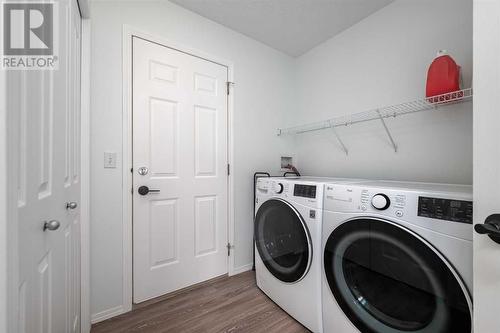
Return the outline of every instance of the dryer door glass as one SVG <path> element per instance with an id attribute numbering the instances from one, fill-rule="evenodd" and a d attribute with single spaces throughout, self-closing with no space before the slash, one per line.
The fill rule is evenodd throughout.
<path id="1" fill-rule="evenodd" d="M 346 315 L 357 327 L 362 332 L 390 333 L 409 332 L 430 333 L 436 332 L 471 333 L 471 303 L 467 290 L 456 273 L 443 257 L 424 240 L 410 231 L 390 222 L 376 219 L 354 219 L 346 222 L 334 230 L 328 239 L 324 251 L 324 264 L 327 281 L 336 300 Z"/>
<path id="2" fill-rule="evenodd" d="M 263 203 L 258 210 L 255 219 L 255 244 L 261 259 L 270 273 L 280 280 L 289 283 L 299 281 L 308 271 L 312 255 L 312 251 L 309 233 L 303 219 L 297 210 L 283 200 L 272 199 Z"/>

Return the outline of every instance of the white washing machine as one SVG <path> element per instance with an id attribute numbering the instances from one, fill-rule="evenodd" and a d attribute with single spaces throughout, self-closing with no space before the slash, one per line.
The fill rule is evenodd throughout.
<path id="1" fill-rule="evenodd" d="M 348 182 L 351 180 L 301 177 L 297 178 L 259 178 L 256 184 L 255 246 L 256 250 L 255 262 L 257 286 L 271 299 L 298 321 L 313 332 L 322 332 L 321 299 L 321 226 L 323 199 L 323 188 L 326 181 Z"/>
<path id="2" fill-rule="evenodd" d="M 413 183 L 389 182 L 377 181 L 350 185 L 326 184 L 325 189 L 322 244 L 322 280 L 323 326 L 325 333 L 400 333 L 404 332 L 425 333 L 472 333 L 472 300 L 470 292 L 472 288 L 472 190 L 471 186 Z"/>

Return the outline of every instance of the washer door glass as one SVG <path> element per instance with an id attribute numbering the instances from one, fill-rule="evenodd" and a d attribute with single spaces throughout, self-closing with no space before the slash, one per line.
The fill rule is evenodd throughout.
<path id="1" fill-rule="evenodd" d="M 468 293 L 463 284 L 442 257 L 423 240 L 408 230 L 391 222 L 374 219 L 355 219 L 346 222 L 334 230 L 329 237 L 324 250 L 324 265 L 327 281 L 336 300 L 346 315 L 361 332 L 391 333 L 406 332 L 433 333 L 438 332 L 471 333 L 471 305 Z"/>
<path id="2" fill-rule="evenodd" d="M 272 199 L 263 203 L 258 210 L 255 219 L 255 237 L 256 247 L 264 264 L 272 275 L 284 282 L 290 283 L 299 281 L 308 271 L 312 255 L 312 249 L 310 245 L 310 237 L 306 226 L 298 211 L 289 204 L 282 200 L 276 199 Z"/>

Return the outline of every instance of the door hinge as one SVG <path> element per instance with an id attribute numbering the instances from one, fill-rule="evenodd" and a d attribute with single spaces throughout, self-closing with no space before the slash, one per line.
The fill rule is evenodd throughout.
<path id="1" fill-rule="evenodd" d="M 232 245 L 228 242 L 226 246 L 227 248 L 227 253 L 229 257 L 230 255 L 231 248 L 232 249 L 234 249 L 234 245 Z"/>
<path id="2" fill-rule="evenodd" d="M 230 175 L 230 164 L 227 164 L 227 175 Z"/>
<path id="3" fill-rule="evenodd" d="M 227 81 L 226 83 L 227 91 L 227 95 L 231 94 L 230 93 L 230 86 L 236 84 L 233 82 Z"/>

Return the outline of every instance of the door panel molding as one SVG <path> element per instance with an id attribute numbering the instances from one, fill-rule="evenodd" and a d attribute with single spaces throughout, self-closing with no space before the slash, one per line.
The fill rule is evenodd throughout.
<path id="1" fill-rule="evenodd" d="M 8 111 L 16 106 L 15 100 L 23 97 L 19 89 L 15 89 L 19 81 L 13 71 L 0 71 L 0 174 L 0 275 L 0 332 L 15 332 L 19 330 L 18 313 L 15 309 L 20 309 L 24 316 L 26 289 L 26 285 L 18 285 L 19 273 L 18 264 L 19 260 L 18 241 L 18 209 L 19 203 L 18 178 L 20 174 L 18 163 L 19 153 L 18 129 L 21 120 L 18 113 Z"/>
<path id="2" fill-rule="evenodd" d="M 181 52 L 196 57 L 224 66 L 228 68 L 228 80 L 233 83 L 234 66 L 232 62 L 186 46 L 165 38 L 145 32 L 128 25 L 123 25 L 123 50 L 122 86 L 123 96 L 123 109 L 122 140 L 124 148 L 122 153 L 123 213 L 123 296 L 122 313 L 132 310 L 133 297 L 132 290 L 132 260 L 133 256 L 132 247 L 132 171 L 132 53 L 132 38 L 137 37 Z M 228 94 L 227 107 L 227 136 L 227 159 L 229 164 L 233 164 L 233 125 L 234 93 Z M 228 176 L 228 207 L 227 218 L 228 241 L 234 245 L 234 180 L 232 173 Z M 156 68 L 155 77 L 163 83 L 165 79 L 174 80 L 176 76 L 175 71 L 169 67 L 165 68 Z M 224 87 L 214 87 L 209 84 L 209 78 L 199 76 L 198 88 L 208 94 L 215 89 L 221 89 Z M 234 262 L 234 252 L 231 253 L 228 259 L 228 275 L 235 275 Z"/>

